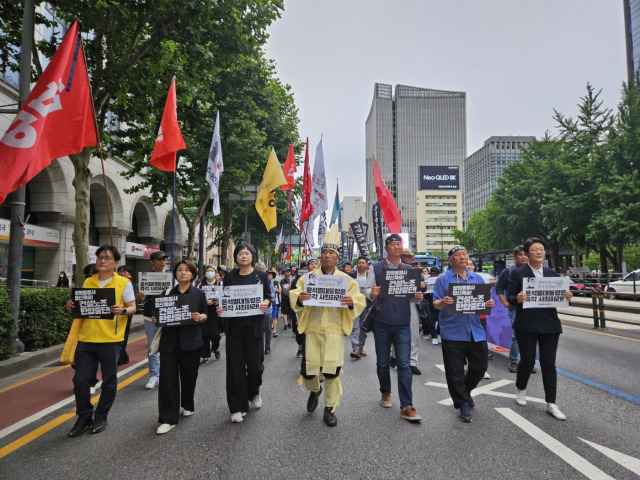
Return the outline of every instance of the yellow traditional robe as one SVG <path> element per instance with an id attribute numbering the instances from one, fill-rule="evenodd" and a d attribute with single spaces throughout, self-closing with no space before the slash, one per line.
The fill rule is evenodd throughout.
<path id="1" fill-rule="evenodd" d="M 348 295 L 353 297 L 353 309 L 336 307 L 299 306 L 297 302 L 299 294 L 304 291 L 304 276 L 297 281 L 296 289 L 290 292 L 290 303 L 298 317 L 298 332 L 306 334 L 305 355 L 307 375 L 319 375 L 321 366 L 324 373 L 335 374 L 338 368 L 344 364 L 344 348 L 345 336 L 351 335 L 354 319 L 361 314 L 365 307 L 365 300 L 356 281 L 350 277 Z M 336 269 L 332 275 L 349 276 Z M 324 274 L 320 268 L 311 272 L 320 275 Z"/>

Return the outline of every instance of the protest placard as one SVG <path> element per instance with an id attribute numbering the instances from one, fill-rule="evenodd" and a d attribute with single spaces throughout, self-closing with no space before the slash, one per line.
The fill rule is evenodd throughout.
<path id="1" fill-rule="evenodd" d="M 423 282 L 424 280 L 426 287 L 426 291 L 423 293 L 429 294 L 433 294 L 435 284 L 438 277 L 437 277 L 425 276 L 427 277 L 423 277 Z"/>
<path id="2" fill-rule="evenodd" d="M 489 315 L 492 309 L 485 307 L 485 303 L 491 299 L 491 284 L 486 284 L 450 283 L 448 287 L 448 296 L 453 297 L 454 303 L 448 306 L 448 310 L 449 314 L 480 315 L 484 314 Z"/>
<path id="3" fill-rule="evenodd" d="M 173 284 L 173 278 L 171 272 L 139 272 L 139 281 L 138 286 L 140 292 L 146 295 L 159 295 L 163 293 L 168 289 L 172 288 Z"/>
<path id="4" fill-rule="evenodd" d="M 380 297 L 382 298 L 387 297 L 412 298 L 418 290 L 422 278 L 420 269 L 393 269 L 383 268 L 383 276 L 381 284 Z"/>
<path id="5" fill-rule="evenodd" d="M 217 305 L 219 302 L 219 296 L 215 285 L 201 284 L 200 288 L 205 294 L 206 299 L 209 300 L 213 300 Z"/>
<path id="6" fill-rule="evenodd" d="M 220 304 L 223 310 L 221 317 L 240 317 L 258 315 L 265 315 L 259 308 L 263 300 L 263 284 L 255 284 L 253 285 L 243 285 L 216 287 L 219 297 Z"/>
<path id="7" fill-rule="evenodd" d="M 72 299 L 74 304 L 72 314 L 73 318 L 98 319 L 113 319 L 114 315 L 109 308 L 116 304 L 115 297 L 115 288 L 102 288 L 98 289 L 82 288 L 72 288 Z"/>
<path id="8" fill-rule="evenodd" d="M 195 324 L 196 323 L 191 317 L 192 312 L 197 312 L 198 298 L 195 294 L 183 294 L 181 295 L 175 295 L 159 296 L 154 299 L 154 315 L 156 318 L 158 326 L 167 327 Z"/>
<path id="9" fill-rule="evenodd" d="M 523 304 L 523 308 L 544 308 L 565 307 L 569 306 L 569 301 L 564 296 L 564 292 L 569 290 L 569 277 L 529 277 L 523 279 L 523 290 L 527 295 L 527 299 Z"/>
<path id="10" fill-rule="evenodd" d="M 349 283 L 349 277 L 342 275 L 326 275 L 310 273 L 304 276 L 304 291 L 308 293 L 311 298 L 305 301 L 303 305 L 308 306 L 339 307 L 343 308 L 348 306 L 340 303 L 341 298 L 348 295 Z"/>

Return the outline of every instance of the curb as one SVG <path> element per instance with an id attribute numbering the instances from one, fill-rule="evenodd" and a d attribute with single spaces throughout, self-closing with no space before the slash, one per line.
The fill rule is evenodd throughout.
<path id="1" fill-rule="evenodd" d="M 58 362 L 64 346 L 64 344 L 59 344 L 41 350 L 19 354 L 6 360 L 0 361 L 0 380 L 30 369 L 43 366 L 49 363 Z M 130 334 L 144 329 L 143 315 L 136 314 L 132 319 Z"/>

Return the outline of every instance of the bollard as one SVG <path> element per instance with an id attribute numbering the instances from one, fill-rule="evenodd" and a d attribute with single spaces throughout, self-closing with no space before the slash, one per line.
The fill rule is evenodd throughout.
<path id="1" fill-rule="evenodd" d="M 601 289 L 599 290 L 598 301 L 600 320 L 600 329 L 601 329 L 605 330 L 606 328 L 605 311 L 604 306 L 604 291 Z"/>
<path id="2" fill-rule="evenodd" d="M 594 288 L 592 288 L 592 296 L 591 294 L 592 302 L 593 313 L 594 325 L 593 329 L 598 329 L 599 327 L 598 312 L 598 292 L 599 291 Z"/>

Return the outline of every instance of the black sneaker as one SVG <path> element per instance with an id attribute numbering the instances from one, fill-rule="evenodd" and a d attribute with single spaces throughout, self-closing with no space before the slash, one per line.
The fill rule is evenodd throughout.
<path id="1" fill-rule="evenodd" d="M 302 356 L 303 355 L 301 350 L 298 350 L 296 354 L 297 359 L 298 358 L 301 358 Z"/>
<path id="2" fill-rule="evenodd" d="M 200 365 L 205 365 L 209 362 L 210 358 L 202 358 L 202 361 L 201 359 Z"/>
<path id="3" fill-rule="evenodd" d="M 218 360 L 220 359 L 220 355 L 221 355 L 219 351 L 216 351 L 214 354 L 216 359 Z"/>
<path id="4" fill-rule="evenodd" d="M 287 330 L 288 328 L 289 327 L 285 324 L 284 326 L 284 330 Z"/>
<path id="5" fill-rule="evenodd" d="M 307 411 L 311 413 L 312 412 L 317 408 L 318 404 L 318 399 L 320 395 L 322 392 L 322 388 L 320 385 L 320 390 L 317 392 L 310 392 L 310 393 L 307 404 Z"/>
<path id="6" fill-rule="evenodd" d="M 469 404 L 465 402 L 461 405 L 460 410 L 459 416 L 460 420 L 466 423 L 467 423 L 471 422 L 472 418 L 471 412 L 471 408 Z"/>
<path id="7" fill-rule="evenodd" d="M 72 429 L 69 432 L 69 437 L 75 437 L 79 436 L 83 434 L 92 427 L 92 419 L 89 417 L 78 417 L 78 418 Z"/>
<path id="8" fill-rule="evenodd" d="M 266 347 L 265 350 L 265 354 L 270 354 L 270 347 Z"/>
<path id="9" fill-rule="evenodd" d="M 421 375 L 421 373 L 420 369 L 416 366 L 411 366 L 410 368 L 413 375 Z"/>
<path id="10" fill-rule="evenodd" d="M 337 426 L 337 419 L 335 415 L 332 411 L 332 407 L 325 407 L 324 412 L 324 416 L 323 416 L 325 424 L 328 426 L 332 427 Z"/>
<path id="11" fill-rule="evenodd" d="M 105 430 L 108 424 L 106 418 L 96 418 L 93 423 L 93 427 L 91 433 L 94 434 L 99 433 Z"/>

